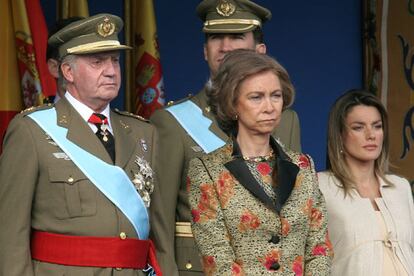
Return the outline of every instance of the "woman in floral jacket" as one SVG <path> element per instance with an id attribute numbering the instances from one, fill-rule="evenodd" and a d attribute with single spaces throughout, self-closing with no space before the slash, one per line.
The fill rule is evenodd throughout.
<path id="1" fill-rule="evenodd" d="M 190 164 L 189 173 L 189 201 L 193 214 L 192 230 L 201 254 L 205 273 L 211 275 L 329 275 L 332 253 L 331 245 L 328 238 L 325 204 L 317 185 L 316 176 L 312 160 L 309 156 L 285 149 L 270 135 L 279 122 L 282 110 L 290 106 L 294 98 L 294 90 L 287 73 L 283 67 L 270 57 L 247 50 L 234 50 L 226 56 L 214 80 L 210 103 L 220 125 L 232 138 L 222 147 L 200 158 L 193 159 Z"/>

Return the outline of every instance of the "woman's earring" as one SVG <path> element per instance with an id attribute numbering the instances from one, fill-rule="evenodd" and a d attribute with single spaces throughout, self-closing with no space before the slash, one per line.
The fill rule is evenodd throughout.
<path id="1" fill-rule="evenodd" d="M 237 113 L 234 117 L 234 120 L 237 121 L 239 117 L 238 117 Z"/>

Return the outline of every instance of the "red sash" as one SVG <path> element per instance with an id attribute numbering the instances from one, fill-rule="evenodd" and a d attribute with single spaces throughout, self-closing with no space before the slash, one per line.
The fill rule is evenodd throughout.
<path id="1" fill-rule="evenodd" d="M 99 267 L 121 268 L 144 269 L 149 263 L 154 269 L 157 276 L 162 275 L 156 259 L 154 246 L 151 240 L 141 240 L 132 238 L 108 237 L 78 236 L 63 235 L 33 230 L 31 240 L 31 258 L 39 261 L 64 265 L 76 266 Z"/>

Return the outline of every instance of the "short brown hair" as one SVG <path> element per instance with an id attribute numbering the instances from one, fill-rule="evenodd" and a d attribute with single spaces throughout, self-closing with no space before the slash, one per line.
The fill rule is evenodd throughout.
<path id="1" fill-rule="evenodd" d="M 225 57 L 212 81 L 212 88 L 209 94 L 210 104 L 220 126 L 223 130 L 229 134 L 235 130 L 237 126 L 235 119 L 236 113 L 235 107 L 239 96 L 239 87 L 242 81 L 253 75 L 269 71 L 274 73 L 279 79 L 282 87 L 283 103 L 283 109 L 290 107 L 293 103 L 295 95 L 295 91 L 287 72 L 277 61 L 268 55 L 256 53 L 255 51 L 246 49 L 237 49 L 228 53 Z"/>
<path id="2" fill-rule="evenodd" d="M 343 151 L 344 149 L 342 136 L 347 130 L 346 123 L 346 119 L 353 107 L 361 105 L 375 107 L 380 114 L 383 128 L 383 143 L 381 152 L 374 164 L 374 170 L 377 175 L 385 179 L 384 177 L 385 171 L 385 165 L 388 160 L 389 150 L 389 132 L 387 111 L 381 102 L 375 95 L 364 90 L 349 90 L 337 99 L 332 107 L 329 115 L 328 130 L 328 166 L 337 179 L 339 180 L 342 188 L 344 189 L 345 195 L 349 194 L 350 189 L 355 185 L 353 177 L 351 174 L 343 156 Z"/>

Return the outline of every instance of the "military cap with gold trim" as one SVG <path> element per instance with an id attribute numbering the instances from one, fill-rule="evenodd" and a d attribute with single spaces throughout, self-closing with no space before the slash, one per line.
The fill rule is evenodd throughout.
<path id="1" fill-rule="evenodd" d="M 82 54 L 95 53 L 107 51 L 118 50 L 131 49 L 131 47 L 120 44 L 118 37 L 118 33 L 122 30 L 123 24 L 122 19 L 117 16 L 109 14 L 99 14 L 71 23 L 54 34 L 49 38 L 48 42 L 50 46 L 58 47 L 59 51 L 59 59 L 69 54 Z"/>
<path id="2" fill-rule="evenodd" d="M 203 32 L 208 33 L 245 33 L 253 30 L 259 27 L 261 28 L 263 23 L 271 19 L 271 12 L 267 9 L 249 0 L 204 0 L 197 6 L 196 11 L 198 15 L 204 22 Z"/>

